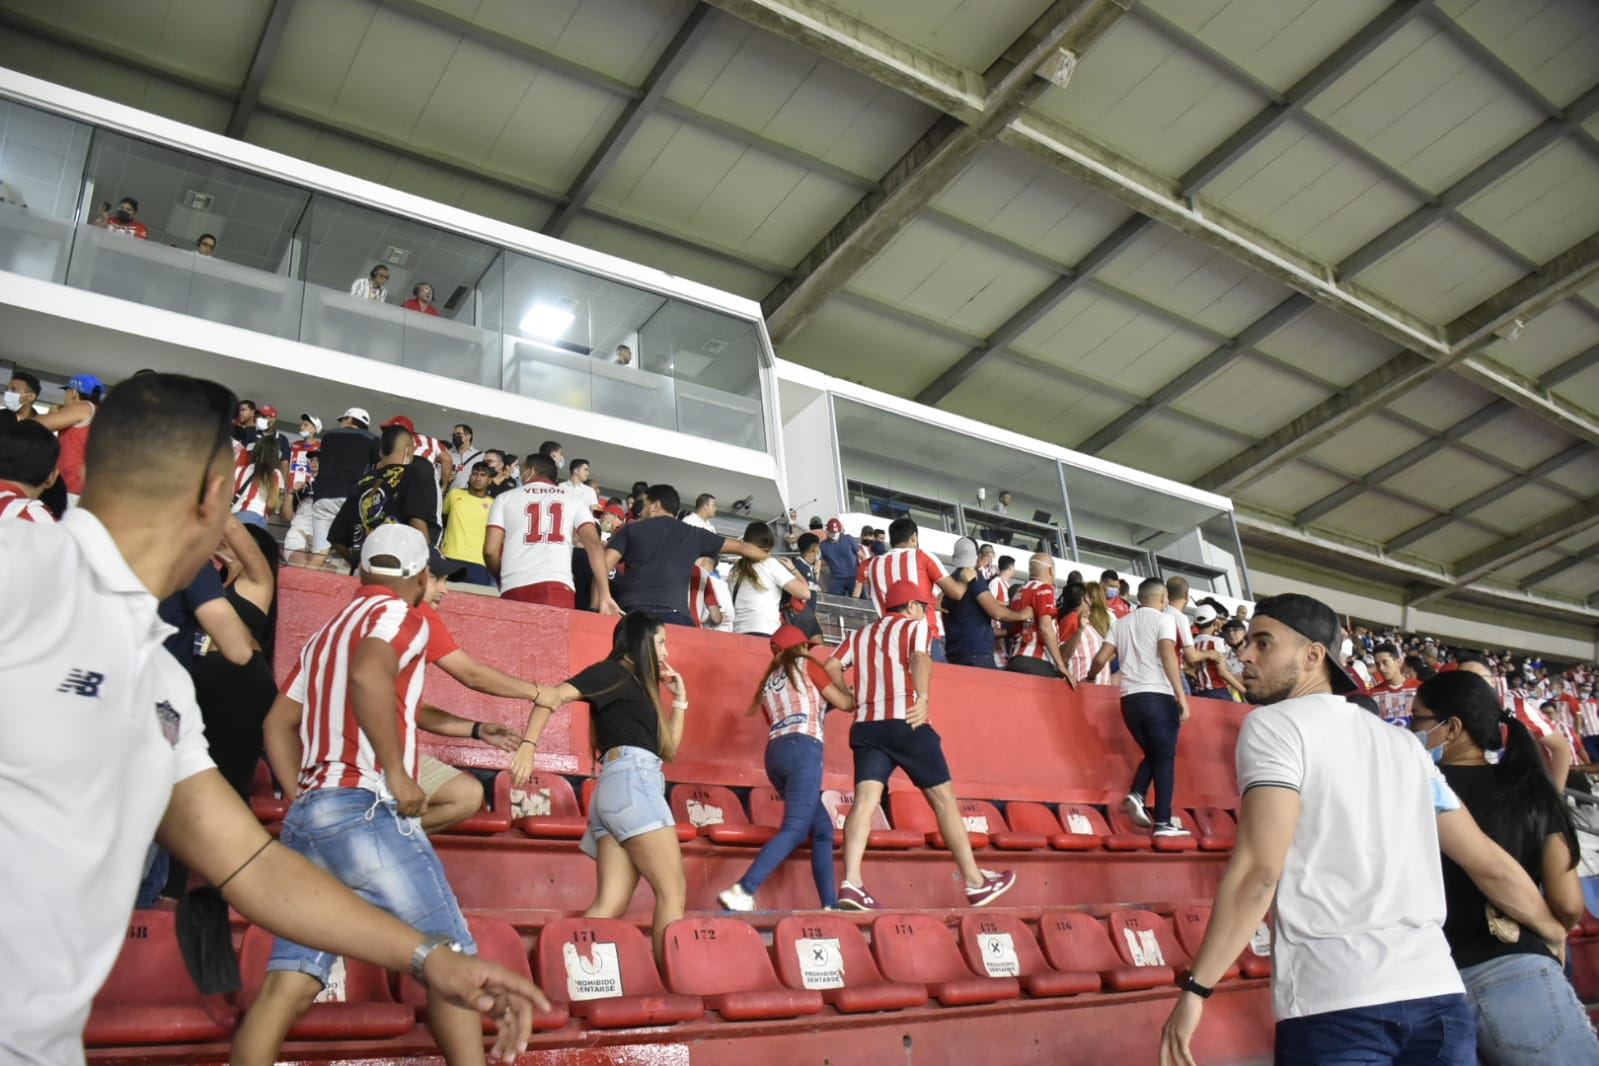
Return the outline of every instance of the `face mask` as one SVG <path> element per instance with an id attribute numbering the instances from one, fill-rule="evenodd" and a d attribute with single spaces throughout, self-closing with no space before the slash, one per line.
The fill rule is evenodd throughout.
<path id="1" fill-rule="evenodd" d="M 305 430 L 303 429 L 299 431 L 299 437 L 302 439 L 309 439 L 312 435 L 311 431 Z"/>
<path id="2" fill-rule="evenodd" d="M 1441 764 L 1447 741 L 1435 747 L 1428 747 L 1426 739 L 1431 733 L 1447 723 L 1437 723 L 1433 728 L 1419 733 L 1413 734 L 1426 750 L 1435 764 Z"/>
<path id="3" fill-rule="evenodd" d="M 266 417 L 258 417 L 255 422 L 255 427 L 261 431 L 265 431 L 269 429 L 270 423 Z"/>
<path id="4" fill-rule="evenodd" d="M 1106 601 L 1118 599 L 1119 594 L 1119 590 L 1112 589 L 1105 590 Z"/>
<path id="5" fill-rule="evenodd" d="M 122 224 L 127 224 L 133 216 L 126 210 L 119 209 L 115 214 L 117 221 Z"/>
<path id="6" fill-rule="evenodd" d="M 4 405 L 7 410 L 15 411 L 20 409 L 21 400 L 19 392 L 7 390 L 4 394 Z"/>
<path id="7" fill-rule="evenodd" d="M 452 444 L 456 449 L 460 449 L 464 443 L 464 436 L 458 433 L 457 434 L 453 434 L 451 438 Z"/>

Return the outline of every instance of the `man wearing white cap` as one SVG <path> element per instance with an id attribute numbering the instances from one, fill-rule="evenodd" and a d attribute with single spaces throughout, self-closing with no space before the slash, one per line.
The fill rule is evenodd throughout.
<path id="1" fill-rule="evenodd" d="M 1197 632 L 1194 637 L 1194 650 L 1202 655 L 1214 652 L 1214 657 L 1200 658 L 1195 665 L 1196 697 L 1233 701 L 1235 691 L 1241 696 L 1243 692 L 1242 683 L 1230 667 L 1228 660 L 1230 649 L 1220 632 L 1224 617 L 1210 602 L 1198 606 L 1196 621 Z"/>
<path id="2" fill-rule="evenodd" d="M 309 640 L 264 723 L 265 752 L 276 775 L 299 792 L 284 819 L 281 841 L 356 889 L 366 900 L 427 934 L 419 951 L 441 948 L 471 956 L 477 948 L 420 821 L 428 800 L 417 780 L 416 722 L 431 628 L 417 609 L 427 590 L 430 550 L 425 536 L 412 526 L 391 523 L 374 528 L 364 539 L 360 561 L 361 584 L 351 602 Z M 271 1064 L 291 1027 L 328 982 L 337 956 L 279 938 L 274 944 L 263 986 L 235 1035 L 231 1062 Z M 481 1022 L 475 1012 L 430 997 L 427 1023 L 448 1063 L 483 1063 Z"/>
<path id="3" fill-rule="evenodd" d="M 369 431 L 370 415 L 363 408 L 351 407 L 340 416 L 337 426 L 323 435 L 319 451 L 319 467 L 312 493 L 312 527 L 311 550 L 321 556 L 329 552 L 329 532 L 343 505 L 364 473 L 379 461 L 379 439 Z"/>

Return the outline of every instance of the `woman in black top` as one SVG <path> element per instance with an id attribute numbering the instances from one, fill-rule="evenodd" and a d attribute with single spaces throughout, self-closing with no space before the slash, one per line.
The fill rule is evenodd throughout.
<path id="1" fill-rule="evenodd" d="M 1575 926 L 1585 904 L 1575 867 L 1579 849 L 1570 812 L 1547 774 L 1539 747 L 1525 726 L 1501 708 L 1490 685 L 1472 672 L 1454 671 L 1436 674 L 1417 689 L 1412 706 L 1411 729 L 1441 767 L 1444 777 L 1485 833 L 1520 863 L 1543 890 L 1552 913 L 1568 929 Z M 1581 1005 L 1548 944 L 1493 907 L 1461 868 L 1445 857 L 1443 871 L 1447 909 L 1444 933 L 1478 1016 L 1479 1060 L 1492 1066 L 1537 1062 L 1545 1066 L 1599 1063 L 1599 1046 Z M 1503 749 L 1497 764 L 1489 764 L 1484 752 Z"/>
<path id="2" fill-rule="evenodd" d="M 620 917 L 628 910 L 640 875 L 651 885 L 655 900 L 653 935 L 656 956 L 660 959 L 665 927 L 685 913 L 686 885 L 675 821 L 666 798 L 662 762 L 674 756 L 681 741 L 688 701 L 683 680 L 668 664 L 665 628 L 652 614 L 631 611 L 616 623 L 611 654 L 557 687 L 542 689 L 512 767 L 513 777 L 530 774 L 538 737 L 552 713 L 569 702 L 586 701 L 591 707 L 591 730 L 600 773 L 589 807 L 589 827 L 579 847 L 597 861 L 598 892 L 585 917 Z M 663 707 L 659 688 L 664 684 L 672 694 L 672 714 Z"/>

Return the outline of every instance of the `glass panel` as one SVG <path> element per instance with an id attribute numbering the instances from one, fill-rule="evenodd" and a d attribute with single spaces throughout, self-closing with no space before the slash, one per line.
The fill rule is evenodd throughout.
<path id="1" fill-rule="evenodd" d="M 0 269 L 58 283 L 65 279 L 74 218 L 91 138 L 90 127 L 19 104 L 0 101 Z"/>
<path id="2" fill-rule="evenodd" d="M 753 449 L 765 450 L 765 431 L 761 402 L 759 341 L 753 323 L 671 299 L 638 330 L 638 356 L 644 369 L 665 373 L 676 380 L 678 428 L 695 435 Z"/>
<path id="3" fill-rule="evenodd" d="M 111 296 L 277 336 L 298 337 L 302 293 L 295 271 L 294 232 L 309 196 L 299 189 L 210 161 L 102 130 L 95 133 L 81 198 L 89 224 L 78 226 L 68 274 L 68 284 Z M 124 222 L 120 208 L 131 207 Z"/>
<path id="4" fill-rule="evenodd" d="M 1066 556 L 1063 546 L 1065 538 L 1056 527 L 966 507 L 964 517 L 967 534 L 982 542 L 1005 546 L 1028 552 L 1045 551 L 1054 556 Z"/>
<path id="5" fill-rule="evenodd" d="M 1115 568 L 1124 576 L 1170 576 L 1179 571 L 1196 583 L 1214 583 L 1221 574 L 1236 566 L 1230 532 L 1225 540 L 1217 540 L 1214 530 L 1230 529 L 1229 512 L 1164 493 L 1154 487 L 1067 465 L 1064 469 L 1081 559 L 1087 565 Z M 1153 556 L 1182 569 L 1162 568 L 1163 573 L 1152 575 Z M 1241 587 L 1234 574 L 1231 587 Z"/>

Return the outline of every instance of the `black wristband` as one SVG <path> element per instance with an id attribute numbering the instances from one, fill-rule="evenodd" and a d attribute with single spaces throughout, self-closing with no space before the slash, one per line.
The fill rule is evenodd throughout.
<path id="1" fill-rule="evenodd" d="M 471 737 L 475 740 L 481 740 L 481 729 L 482 723 L 479 721 L 474 721 L 471 730 Z"/>
<path id="2" fill-rule="evenodd" d="M 1194 979 L 1191 972 L 1185 972 L 1177 982 L 1177 986 L 1181 991 L 1190 992 L 1198 996 L 1202 999 L 1209 999 L 1215 989 L 1200 984 Z"/>

